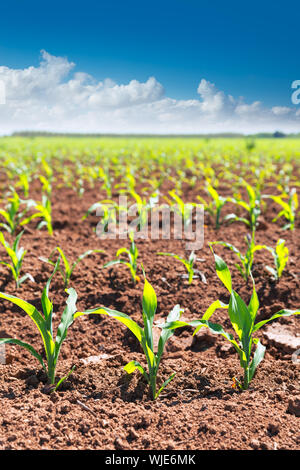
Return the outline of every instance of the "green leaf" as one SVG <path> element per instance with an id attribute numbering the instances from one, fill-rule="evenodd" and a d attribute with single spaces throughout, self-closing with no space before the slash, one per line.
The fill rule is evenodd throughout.
<path id="1" fill-rule="evenodd" d="M 222 308 L 226 308 L 230 307 L 226 304 L 225 304 L 219 300 L 215 301 L 208 307 L 208 308 L 202 317 L 201 320 L 209 320 L 209 319 L 217 309 Z M 205 325 L 199 325 L 201 326 L 197 327 L 195 331 L 194 330 L 194 335 L 198 333 L 198 331 Z"/>
<path id="2" fill-rule="evenodd" d="M 30 345 L 24 342 L 17 339 L 7 338 L 3 338 L 1 339 L 0 340 L 0 345 L 3 344 L 15 344 L 24 348 L 28 350 L 40 363 L 45 371 L 46 371 L 46 368 L 43 360 L 40 354 Z"/>
<path id="3" fill-rule="evenodd" d="M 287 316 L 295 315 L 299 315 L 300 314 L 300 310 L 293 310 L 283 309 L 281 310 L 275 314 L 270 318 L 266 320 L 264 320 L 254 325 L 253 330 L 253 332 L 257 331 L 259 329 L 265 324 L 277 318 Z"/>
<path id="4" fill-rule="evenodd" d="M 157 368 L 164 350 L 165 345 L 168 339 L 174 334 L 173 330 L 166 329 L 162 329 L 158 344 L 157 359 Z M 170 323 L 171 322 L 179 320 L 181 315 L 183 311 L 183 309 L 181 309 L 179 304 L 177 304 L 171 311 L 168 316 L 166 322 Z"/>
<path id="5" fill-rule="evenodd" d="M 51 333 L 52 336 L 52 320 L 53 304 L 49 298 L 49 292 L 50 284 L 55 274 L 59 268 L 60 264 L 60 257 L 59 257 L 56 262 L 54 269 L 45 286 L 42 293 L 41 299 L 42 307 L 47 327 Z"/>
<path id="6" fill-rule="evenodd" d="M 266 349 L 265 345 L 264 347 L 258 339 L 256 343 L 257 345 L 254 355 L 254 356 L 249 368 L 249 381 L 251 381 L 255 373 L 256 369 L 260 363 L 263 359 L 265 354 Z"/>
<path id="7" fill-rule="evenodd" d="M 124 369 L 128 374 L 132 374 L 136 369 L 139 370 L 146 379 L 149 384 L 149 377 L 145 370 L 144 369 L 138 361 L 132 360 L 134 361 L 129 362 L 124 368 Z"/>
<path id="8" fill-rule="evenodd" d="M 60 379 L 54 388 L 54 391 L 58 390 L 58 389 L 64 381 L 68 379 L 69 376 L 73 373 L 76 368 L 76 366 L 74 365 L 67 374 Z"/>
<path id="9" fill-rule="evenodd" d="M 24 312 L 28 314 L 37 327 L 42 337 L 45 348 L 47 359 L 51 357 L 54 350 L 54 343 L 50 333 L 47 329 L 45 323 L 44 319 L 40 312 L 31 304 L 23 300 L 11 295 L 0 292 L 0 298 L 7 300 L 20 307 Z"/>
<path id="10" fill-rule="evenodd" d="M 252 277 L 253 285 L 253 291 L 248 307 L 252 320 L 252 326 L 253 326 L 259 307 L 259 300 L 256 292 L 254 280 Z"/>
<path id="11" fill-rule="evenodd" d="M 66 302 L 66 306 L 63 312 L 60 325 L 58 327 L 57 334 L 55 342 L 55 363 L 56 363 L 59 353 L 62 344 L 66 337 L 69 328 L 73 322 L 73 316 L 76 311 L 76 307 L 77 295 L 75 289 L 71 288 L 67 290 L 69 296 Z"/>
<path id="12" fill-rule="evenodd" d="M 70 271 L 70 265 L 63 251 L 60 247 L 56 247 L 56 250 L 59 252 L 64 263 L 65 268 L 65 272 L 67 276 L 69 275 Z"/>
<path id="13" fill-rule="evenodd" d="M 102 268 L 107 268 L 114 265 L 120 264 L 124 264 L 124 261 L 122 260 L 112 260 L 112 261 L 105 263 Z"/>
<path id="14" fill-rule="evenodd" d="M 246 305 L 239 295 L 234 291 L 233 291 L 230 298 L 228 313 L 233 327 L 242 343 L 244 350 L 248 358 L 250 352 L 250 339 L 251 335 L 252 325 L 253 324 L 251 315 Z"/>
<path id="15" fill-rule="evenodd" d="M 144 328 L 146 340 L 150 348 L 153 350 L 153 343 L 152 330 L 153 322 L 155 314 L 157 307 L 157 298 L 154 290 L 150 283 L 149 283 L 145 277 L 145 282 L 144 286 L 142 304 L 143 308 L 143 312 Z"/>
<path id="16" fill-rule="evenodd" d="M 181 327 L 188 326 L 195 327 L 196 329 L 201 325 L 207 327 L 214 334 L 219 334 L 231 342 L 238 353 L 240 358 L 240 362 L 243 368 L 246 363 L 246 356 L 243 350 L 239 346 L 235 340 L 232 334 L 230 334 L 223 330 L 222 326 L 218 324 L 210 322 L 206 320 L 193 320 L 189 322 L 179 321 L 175 321 L 165 324 L 160 327 L 170 329 L 176 329 Z M 193 335 L 196 333 L 194 331 Z"/>
<path id="17" fill-rule="evenodd" d="M 215 254 L 212 249 L 215 261 L 215 268 L 218 276 L 224 285 L 231 294 L 232 291 L 232 284 L 231 275 L 226 263 L 225 262 L 222 258 Z"/>
<path id="18" fill-rule="evenodd" d="M 164 382 L 156 394 L 155 398 L 158 398 L 161 393 L 165 388 L 174 378 L 176 374 L 176 372 L 172 373 L 168 379 Z"/>
<path id="19" fill-rule="evenodd" d="M 119 257 L 120 255 L 125 253 L 126 254 L 129 256 L 130 252 L 127 248 L 123 247 L 121 248 L 117 251 L 116 256 Z"/>
<path id="20" fill-rule="evenodd" d="M 105 307 L 101 307 L 95 309 L 87 310 L 83 312 L 76 312 L 74 315 L 74 321 L 78 317 L 82 315 L 98 314 L 107 315 L 118 320 L 119 321 L 129 328 L 139 341 L 141 344 L 144 333 L 141 327 L 127 315 L 121 312 L 116 311 Z"/>

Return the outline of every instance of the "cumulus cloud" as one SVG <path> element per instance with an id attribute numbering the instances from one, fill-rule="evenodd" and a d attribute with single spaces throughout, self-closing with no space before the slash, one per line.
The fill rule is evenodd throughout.
<path id="1" fill-rule="evenodd" d="M 242 98 L 237 99 L 220 90 L 212 83 L 202 77 L 197 90 L 199 99 L 179 100 L 166 96 L 163 86 L 153 76 L 144 82 L 133 80 L 125 84 L 118 84 L 110 79 L 99 81 L 87 73 L 75 71 L 75 64 L 63 57 L 56 57 L 42 50 L 40 64 L 36 67 L 31 66 L 24 69 L 14 69 L 0 65 L 0 83 L 5 89 L 6 104 L 0 105 L 0 135 L 19 130 L 40 130 L 66 132 L 127 133 L 165 133 L 252 132 L 281 130 L 287 132 L 299 132 L 300 110 L 294 107 L 276 106 L 268 108 L 258 101 L 248 103 Z"/>

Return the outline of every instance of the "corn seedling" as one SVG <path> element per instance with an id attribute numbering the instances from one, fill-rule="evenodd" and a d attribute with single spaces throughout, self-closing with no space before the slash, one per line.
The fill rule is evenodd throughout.
<path id="1" fill-rule="evenodd" d="M 265 248 L 272 254 L 274 261 L 275 268 L 268 266 L 266 266 L 266 268 L 271 274 L 277 282 L 279 280 L 288 261 L 289 253 L 288 247 L 286 246 L 285 245 L 285 240 L 281 239 L 280 238 L 277 242 L 275 249 L 271 247 L 267 247 Z"/>
<path id="2" fill-rule="evenodd" d="M 27 313 L 38 329 L 43 341 L 45 355 L 47 362 L 47 367 L 41 354 L 39 354 L 33 346 L 17 339 L 9 338 L 0 339 L 0 344 L 15 344 L 25 348 L 37 359 L 47 374 L 51 387 L 52 391 L 56 390 L 67 377 L 69 376 L 73 369 L 55 385 L 55 373 L 61 347 L 66 338 L 69 327 L 72 325 L 74 317 L 73 316 L 76 311 L 77 292 L 71 287 L 67 292 L 69 296 L 66 302 L 66 306 L 62 314 L 61 321 L 58 327 L 56 337 L 53 334 L 53 304 L 49 297 L 49 289 L 51 281 L 54 275 L 59 268 L 60 259 L 59 257 L 52 274 L 48 280 L 42 294 L 41 300 L 42 308 L 42 314 L 35 307 L 35 306 L 17 297 L 0 292 L 0 298 L 8 301 L 20 307 L 26 313 Z"/>
<path id="3" fill-rule="evenodd" d="M 47 194 L 50 198 L 52 191 L 52 187 L 51 183 L 45 176 L 41 175 L 40 174 L 39 178 L 42 185 L 42 192 Z"/>
<path id="4" fill-rule="evenodd" d="M 54 179 L 54 173 L 52 168 L 44 158 L 42 158 L 41 163 L 41 165 L 45 173 L 45 177 L 44 175 L 39 175 L 39 179 L 42 185 L 42 191 L 47 194 L 49 198 L 51 197 L 52 189 L 52 183 Z"/>
<path id="5" fill-rule="evenodd" d="M 0 264 L 4 265 L 10 269 L 12 273 L 14 279 L 16 283 L 17 290 L 23 282 L 29 279 L 34 282 L 33 277 L 28 273 L 27 273 L 21 277 L 21 272 L 22 268 L 23 260 L 26 254 L 26 250 L 22 247 L 19 247 L 19 243 L 22 236 L 24 232 L 22 230 L 15 239 L 11 247 L 7 242 L 2 232 L 0 232 L 0 242 L 3 246 L 5 250 L 11 261 L 11 263 L 0 261 Z"/>
<path id="6" fill-rule="evenodd" d="M 149 199 L 149 201 L 145 200 L 147 199 L 142 199 L 136 191 L 130 189 L 129 193 L 135 200 L 136 202 L 132 209 L 136 209 L 138 216 L 136 223 L 137 230 L 140 231 L 147 225 L 148 221 L 148 212 L 152 210 L 155 206 L 159 200 L 159 196 L 157 194 L 153 194 Z"/>
<path id="7" fill-rule="evenodd" d="M 162 328 L 173 329 L 190 325 L 195 328 L 194 335 L 203 327 L 207 327 L 212 333 L 221 335 L 227 339 L 234 347 L 239 356 L 240 364 L 244 371 L 244 376 L 243 383 L 235 379 L 235 381 L 241 389 L 246 390 L 254 376 L 256 370 L 261 361 L 263 360 L 266 348 L 262 344 L 259 339 L 254 337 L 254 333 L 267 323 L 277 318 L 287 316 L 300 314 L 300 310 L 291 310 L 283 309 L 273 315 L 271 318 L 255 323 L 255 321 L 259 307 L 259 302 L 255 287 L 253 280 L 253 292 L 248 307 L 240 296 L 232 289 L 232 283 L 230 271 L 223 259 L 214 254 L 216 271 L 218 276 L 230 294 L 230 299 L 228 307 L 228 311 L 230 322 L 238 338 L 237 342 L 232 334 L 225 332 L 221 325 L 208 321 L 208 315 L 205 319 L 203 315 L 202 320 L 196 320 L 189 322 L 175 321 L 164 324 Z M 252 357 L 252 348 L 254 344 L 256 348 Z"/>
<path id="8" fill-rule="evenodd" d="M 256 191 L 249 183 L 243 182 L 243 184 L 246 188 L 248 196 L 249 202 L 240 199 L 234 198 L 228 198 L 229 201 L 237 205 L 242 207 L 246 210 L 248 214 L 248 218 L 240 217 L 233 213 L 229 214 L 224 217 L 224 221 L 234 222 L 235 221 L 243 222 L 247 226 L 250 228 L 252 234 L 255 233 L 258 222 L 258 218 L 261 213 L 261 196 L 260 192 L 257 187 Z"/>
<path id="9" fill-rule="evenodd" d="M 98 173 L 99 178 L 103 181 L 103 183 L 101 189 L 104 189 L 108 198 L 111 198 L 112 194 L 112 178 L 110 177 L 109 170 L 107 169 L 104 170 L 104 169 L 100 167 Z"/>
<path id="10" fill-rule="evenodd" d="M 101 216 L 101 221 L 99 222 L 101 227 L 101 232 L 98 227 L 97 230 L 100 234 L 108 231 L 109 224 L 117 224 L 117 214 L 120 214 L 125 208 L 119 206 L 115 201 L 111 200 L 103 200 L 92 204 L 88 210 L 82 218 L 83 221 L 90 215 L 95 212 L 97 216 Z"/>
<path id="11" fill-rule="evenodd" d="M 0 214 L 6 222 L 4 223 L 0 223 L 0 226 L 13 235 L 17 230 L 21 223 L 22 218 L 24 217 L 26 213 L 29 209 L 35 202 L 31 200 L 26 201 L 21 199 L 16 191 L 11 187 L 12 196 L 8 198 L 8 202 L 5 209 L 0 209 Z M 21 209 L 21 206 L 25 204 L 24 209 Z M 22 224 L 25 225 L 25 223 Z"/>
<path id="12" fill-rule="evenodd" d="M 245 254 L 242 254 L 236 247 L 231 244 L 226 242 L 220 241 L 211 242 L 209 246 L 216 245 L 220 245 L 225 247 L 231 250 L 240 260 L 240 264 L 236 263 L 235 265 L 239 272 L 247 283 L 252 271 L 252 267 L 254 259 L 254 255 L 256 251 L 269 248 L 265 245 L 256 245 L 253 236 L 247 235 L 245 239 L 247 247 Z"/>
<path id="13" fill-rule="evenodd" d="M 132 360 L 123 369 L 129 374 L 133 373 L 136 369 L 142 374 L 151 388 L 153 400 L 157 399 L 161 393 L 174 377 L 176 373 L 172 373 L 168 378 L 157 391 L 157 376 L 160 363 L 166 342 L 174 333 L 170 330 L 162 330 L 159 340 L 157 352 L 154 352 L 153 336 L 153 322 L 157 307 L 157 300 L 155 291 L 145 277 L 145 283 L 144 287 L 142 304 L 143 308 L 143 318 L 144 328 L 142 328 L 126 314 L 104 307 L 84 311 L 84 312 L 75 312 L 74 319 L 82 315 L 97 314 L 107 315 L 117 320 L 122 323 L 135 335 L 139 342 L 145 355 L 148 367 L 148 372 L 138 361 Z M 169 314 L 167 318 L 167 322 L 171 322 L 179 320 L 182 312 L 179 305 L 176 305 Z"/>
<path id="14" fill-rule="evenodd" d="M 22 221 L 20 225 L 24 225 L 29 223 L 32 220 L 36 218 L 42 218 L 43 220 L 38 224 L 37 229 L 40 229 L 45 226 L 47 227 L 49 235 L 53 236 L 52 215 L 51 200 L 46 196 L 48 195 L 43 194 L 42 196 L 42 200 L 40 203 L 36 203 L 33 207 L 37 212 Z"/>
<path id="15" fill-rule="evenodd" d="M 107 268 L 118 264 L 122 264 L 128 267 L 130 271 L 134 283 L 141 281 L 137 273 L 137 267 L 138 249 L 136 245 L 134 240 L 134 236 L 133 232 L 130 232 L 129 235 L 131 242 L 130 248 L 123 247 L 118 250 L 115 257 L 120 257 L 120 255 L 125 254 L 128 256 L 129 262 L 122 259 L 116 259 L 109 262 L 104 265 L 103 268 Z"/>
<path id="16" fill-rule="evenodd" d="M 187 228 L 192 222 L 192 216 L 193 208 L 199 206 L 199 204 L 194 203 L 190 203 L 186 204 L 175 191 L 176 190 L 170 190 L 169 194 L 175 203 L 171 201 L 170 200 L 169 198 L 165 197 L 169 205 L 173 208 L 174 208 L 175 213 L 179 214 L 181 218 L 185 228 Z"/>
<path id="17" fill-rule="evenodd" d="M 175 254 L 171 253 L 158 252 L 157 255 L 168 256 L 173 258 L 181 262 L 185 267 L 187 271 L 188 281 L 190 285 L 195 277 L 194 274 L 197 273 L 201 275 L 202 281 L 203 279 L 205 283 L 206 281 L 204 275 L 204 274 L 194 268 L 194 264 L 197 259 L 195 255 L 194 251 L 192 251 L 188 259 L 186 259 Z"/>
<path id="18" fill-rule="evenodd" d="M 286 202 L 284 195 L 280 196 L 266 195 L 262 197 L 268 198 L 272 200 L 276 203 L 280 205 L 282 209 L 272 221 L 272 222 L 276 222 L 280 217 L 285 217 L 288 223 L 283 226 L 281 230 L 291 229 L 289 230 L 294 230 L 295 225 L 296 213 L 298 206 L 298 198 L 297 193 L 294 187 L 290 192 L 288 196 L 288 200 Z"/>
<path id="19" fill-rule="evenodd" d="M 19 179 L 17 183 L 16 182 L 16 186 L 21 188 L 23 192 L 25 198 L 29 196 L 29 191 L 31 179 L 31 177 L 26 167 L 20 169 Z"/>
<path id="20" fill-rule="evenodd" d="M 207 185 L 207 191 L 211 198 L 211 201 L 207 202 L 202 198 L 198 196 L 199 201 L 204 204 L 204 209 L 209 212 L 209 213 L 214 220 L 215 222 L 215 228 L 218 229 L 220 228 L 221 220 L 220 222 L 221 211 L 224 206 L 230 199 L 230 198 L 221 197 L 209 182 Z"/>
<path id="21" fill-rule="evenodd" d="M 41 257 L 39 259 L 54 266 L 56 263 L 51 259 L 57 250 L 62 259 L 64 264 L 64 269 L 60 264 L 59 271 L 62 276 L 64 283 L 64 287 L 66 288 L 69 286 L 70 280 L 74 270 L 78 264 L 86 257 L 94 253 L 104 253 L 104 251 L 99 249 L 89 250 L 79 256 L 73 264 L 70 264 L 66 256 L 63 251 L 60 247 L 56 247 L 51 253 L 48 259 Z"/>

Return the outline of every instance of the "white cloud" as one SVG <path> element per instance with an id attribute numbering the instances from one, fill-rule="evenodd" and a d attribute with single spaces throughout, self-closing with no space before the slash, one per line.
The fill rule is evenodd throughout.
<path id="1" fill-rule="evenodd" d="M 272 108 L 272 112 L 276 115 L 280 116 L 281 115 L 285 115 L 291 113 L 292 109 L 287 107 L 281 106 L 276 106 Z"/>
<path id="2" fill-rule="evenodd" d="M 163 133 L 252 132 L 281 130 L 287 132 L 299 132 L 300 112 L 296 107 L 275 106 L 268 108 L 258 101 L 247 103 L 241 98 L 236 99 L 217 89 L 215 85 L 202 78 L 197 89 L 200 99 L 178 100 L 166 96 L 162 85 L 153 77 L 142 83 L 133 79 L 127 84 L 118 84 L 109 79 L 98 81 L 88 74 L 74 71 L 75 64 L 62 57 L 55 57 L 43 50 L 39 67 L 30 67 L 23 69 L 13 69 L 0 65 L 0 82 L 5 84 L 6 104 L 0 105 L 0 134 L 8 133 L 18 130 L 41 130 L 65 132 L 142 133 Z"/>

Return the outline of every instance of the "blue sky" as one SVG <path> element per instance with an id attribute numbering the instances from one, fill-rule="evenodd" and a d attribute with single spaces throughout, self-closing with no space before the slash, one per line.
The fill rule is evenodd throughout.
<path id="1" fill-rule="evenodd" d="M 0 35 L 0 64 L 13 70 L 39 66 L 41 49 L 56 57 L 63 57 L 76 64 L 76 70 L 90 74 L 96 80 L 101 81 L 108 77 L 118 84 L 125 84 L 134 79 L 144 83 L 151 75 L 163 86 L 166 96 L 178 100 L 188 100 L 199 99 L 197 88 L 202 78 L 212 83 L 227 96 L 232 95 L 236 98 L 243 96 L 246 102 L 260 101 L 264 106 L 291 107 L 291 81 L 300 79 L 299 60 L 299 18 L 300 8 L 296 1 L 282 2 L 253 1 L 247 5 L 239 1 L 225 1 L 204 2 L 192 0 L 153 0 L 149 2 L 135 1 L 97 1 L 87 0 L 83 2 L 65 0 L 46 2 L 17 0 L 1 4 Z"/>

